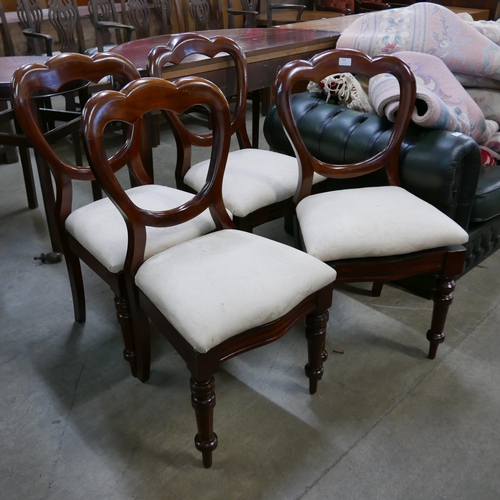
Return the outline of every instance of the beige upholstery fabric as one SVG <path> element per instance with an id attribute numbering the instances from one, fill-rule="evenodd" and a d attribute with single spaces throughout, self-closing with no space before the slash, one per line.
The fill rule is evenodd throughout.
<path id="1" fill-rule="evenodd" d="M 107 197 L 82 207 L 72 212 L 66 221 L 66 228 L 72 236 L 110 271 L 116 273 L 123 269 L 127 249 L 128 237 L 125 221 L 120 213 Z M 181 225 L 165 228 L 147 228 L 147 241 L 145 255 L 146 259 L 155 254 L 177 244 L 196 237 L 214 230 L 215 226 L 209 212 L 207 211 L 193 220 Z M 176 189 L 158 185 L 147 185 L 133 188 L 126 192 L 133 202 L 142 208 L 153 210 L 163 210 L 176 207 L 191 199 L 193 195 Z"/>
<path id="2" fill-rule="evenodd" d="M 223 187 L 223 198 L 227 209 L 236 217 L 244 217 L 258 209 L 289 198 L 295 194 L 298 182 L 298 164 L 296 158 L 274 152 L 250 148 L 230 152 L 224 176 Z M 205 183 L 209 161 L 203 161 L 191 167 L 184 178 L 184 182 L 196 191 L 200 190 Z M 324 177 L 315 174 L 314 183 L 320 182 Z"/>
<path id="3" fill-rule="evenodd" d="M 442 246 L 465 243 L 468 239 L 468 233 L 447 216 L 434 207 L 399 187 L 388 186 L 340 190 L 305 197 L 297 206 L 297 215 L 307 253 L 325 261 L 353 258 L 398 255 Z"/>
<path id="4" fill-rule="evenodd" d="M 336 273 L 331 267 L 299 250 L 256 235 L 236 230 L 221 230 L 175 246 L 151 258 L 142 265 L 136 276 L 136 284 L 173 325 L 198 352 L 204 353 L 225 340 L 237 334 L 272 321 L 284 315 L 309 295 L 335 280 Z"/>

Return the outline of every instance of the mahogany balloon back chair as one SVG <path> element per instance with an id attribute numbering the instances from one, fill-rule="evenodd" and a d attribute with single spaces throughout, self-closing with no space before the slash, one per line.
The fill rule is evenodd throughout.
<path id="1" fill-rule="evenodd" d="M 221 53 L 227 53 L 234 62 L 237 79 L 236 100 L 228 133 L 237 135 L 241 149 L 229 153 L 224 179 L 223 195 L 225 204 L 232 214 L 237 228 L 251 232 L 254 227 L 267 222 L 290 215 L 294 212 L 292 198 L 297 187 L 299 170 L 296 159 L 279 153 L 252 148 L 249 139 L 246 127 L 246 98 L 248 85 L 247 64 L 246 57 L 239 45 L 229 38 L 220 36 L 208 38 L 200 34 L 192 33 L 185 33 L 174 36 L 167 45 L 155 47 L 148 56 L 148 73 L 152 76 L 161 77 L 162 69 L 167 63 L 179 64 L 187 57 L 198 53 L 212 58 Z M 183 130 L 189 139 L 185 147 L 186 152 L 184 162 L 177 167 L 176 174 L 177 187 L 198 193 L 204 186 L 209 166 L 209 160 L 191 166 L 190 144 L 201 146 L 209 144 L 214 139 L 211 131 L 200 135 L 189 132 L 175 115 L 171 115 L 169 119 L 174 122 L 173 131 L 178 140 L 182 140 L 178 131 Z M 314 182 L 318 183 L 325 179 L 319 175 L 314 177 Z"/>
<path id="2" fill-rule="evenodd" d="M 75 80 L 96 82 L 112 74 L 117 82 L 127 83 L 140 77 L 138 70 L 126 59 L 113 53 L 101 53 L 90 56 L 69 53 L 55 56 L 43 64 L 27 65 L 17 70 L 13 76 L 12 99 L 15 110 L 24 131 L 52 173 L 56 187 L 55 217 L 65 256 L 73 299 L 75 319 L 78 323 L 85 321 L 85 297 L 80 260 L 84 262 L 106 282 L 115 294 L 115 306 L 125 345 L 124 356 L 131 366 L 132 373 L 144 382 L 149 376 L 149 361 L 145 363 L 137 359 L 131 330 L 129 304 L 123 274 L 124 263 L 127 250 L 127 232 L 126 225 L 117 209 L 107 197 L 72 210 L 72 182 L 78 180 L 92 182 L 95 178 L 89 166 L 71 164 L 59 157 L 47 140 L 31 106 L 32 93 L 44 89 L 53 92 Z M 143 207 L 160 210 L 175 206 L 191 198 L 190 194 L 171 188 L 152 184 L 151 178 L 144 173 L 139 179 L 132 176 L 134 186 L 128 192 L 133 201 Z M 177 243 L 213 230 L 215 226 L 208 213 L 184 225 L 156 230 L 149 240 L 146 249 L 146 258 Z M 119 150 L 111 161 L 114 169 L 120 169 L 126 166 L 128 161 L 142 161 L 142 159 L 125 157 Z M 136 121 L 136 134 L 142 135 L 141 121 Z"/>
<path id="3" fill-rule="evenodd" d="M 306 252 L 330 264 L 338 273 L 337 282 L 375 282 L 375 295 L 380 295 L 382 283 L 426 272 L 439 273 L 431 325 L 426 337 L 430 341 L 429 358 L 435 357 L 438 346 L 445 339 L 444 326 L 448 309 L 452 301 L 455 285 L 454 278 L 462 272 L 465 259 L 465 248 L 461 245 L 467 241 L 468 235 L 461 227 L 437 209 L 400 187 L 398 165 L 401 144 L 414 108 L 415 98 L 415 80 L 408 66 L 397 57 L 383 56 L 373 59 L 355 50 L 332 50 L 315 56 L 309 61 L 293 61 L 282 68 L 277 77 L 276 106 L 286 133 L 292 144 L 302 170 L 301 182 L 294 199 L 300 244 Z M 313 156 L 306 147 L 294 119 L 291 106 L 292 88 L 299 81 L 313 81 L 318 83 L 329 74 L 344 72 L 371 77 L 379 73 L 392 73 L 400 83 L 400 102 L 396 121 L 391 131 L 377 142 L 376 150 L 366 153 L 360 145 L 357 157 L 349 158 L 346 165 L 329 164 Z M 358 177 L 383 168 L 387 172 L 388 186 L 372 187 L 325 192 L 320 194 L 311 194 L 313 175 L 317 173 L 332 179 Z M 365 159 L 371 152 L 372 158 Z"/>
<path id="4" fill-rule="evenodd" d="M 316 392 L 318 380 L 322 378 L 326 327 L 335 271 L 320 261 L 294 248 L 247 232 L 236 230 L 222 200 L 223 176 L 230 142 L 231 118 L 226 98 L 215 84 L 198 77 L 186 77 L 170 82 L 157 78 L 146 78 L 130 83 L 122 91 L 96 94 L 87 102 L 83 113 L 85 141 L 93 173 L 127 222 L 128 246 L 124 272 L 130 295 L 135 339 L 136 348 L 149 353 L 148 315 L 186 362 L 191 375 L 191 398 L 197 421 L 196 447 L 202 454 L 204 467 L 211 467 L 212 451 L 217 447 L 217 437 L 213 430 L 213 409 L 215 405 L 214 375 L 222 361 L 280 338 L 295 324 L 305 317 L 309 353 L 306 368 L 311 393 Z M 144 114 L 159 109 L 178 114 L 196 105 L 206 107 L 211 115 L 213 138 L 207 178 L 201 190 L 188 201 L 166 210 L 153 207 L 139 207 L 116 179 L 113 162 L 106 154 L 103 133 L 108 123 L 120 120 L 132 124 L 134 130 Z M 179 244 L 144 261 L 149 229 L 176 228 L 209 211 L 217 231 Z M 128 157 L 138 179 L 144 178 L 146 174 L 137 160 L 140 137 L 134 134 L 123 152 L 124 159 Z"/>

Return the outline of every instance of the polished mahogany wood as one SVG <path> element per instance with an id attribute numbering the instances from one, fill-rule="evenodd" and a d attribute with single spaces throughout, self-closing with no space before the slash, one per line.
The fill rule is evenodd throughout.
<path id="1" fill-rule="evenodd" d="M 123 273 L 111 273 L 66 231 L 65 222 L 72 210 L 73 195 L 72 186 L 73 181 L 94 181 L 94 175 L 88 166 L 80 164 L 73 164 L 57 155 L 32 105 L 32 96 L 42 90 L 49 93 L 58 93 L 62 87 L 67 86 L 72 82 L 88 82 L 97 83 L 107 76 L 112 75 L 124 84 L 140 77 L 135 67 L 123 57 L 113 54 L 100 53 L 90 57 L 79 54 L 66 53 L 55 56 L 44 63 L 35 63 L 24 66 L 15 71 L 12 80 L 12 103 L 18 119 L 25 134 L 35 149 L 39 171 L 43 173 L 43 178 L 50 186 L 47 196 L 53 194 L 50 172 L 54 180 L 56 189 L 55 198 L 51 204 L 57 230 L 65 257 L 73 300 L 74 314 L 76 322 L 85 322 L 85 295 L 81 270 L 80 259 L 84 262 L 109 284 L 114 293 L 117 318 L 121 327 L 125 346 L 124 356 L 131 366 L 132 373 L 142 380 L 147 380 L 149 373 L 149 363 L 139 363 L 142 371 L 138 372 L 136 368 L 137 362 L 130 322 L 129 302 L 127 296 Z M 80 130 L 80 113 L 74 121 L 75 129 Z"/>
<path id="2" fill-rule="evenodd" d="M 400 147 L 408 126 L 414 106 L 416 89 L 414 77 L 407 65 L 399 59 L 389 56 L 382 56 L 372 59 L 360 52 L 348 49 L 338 49 L 319 54 L 309 61 L 297 60 L 286 65 L 279 73 L 277 79 L 276 102 L 278 113 L 298 159 L 301 169 L 301 181 L 294 198 L 294 204 L 298 203 L 312 192 L 312 179 L 315 172 L 333 179 L 358 177 L 384 168 L 390 185 L 399 186 L 399 163 Z M 400 87 L 400 98 L 397 116 L 388 141 L 383 150 L 367 160 L 353 164 L 332 164 L 319 160 L 310 153 L 305 145 L 293 116 L 291 104 L 292 89 L 298 82 L 305 81 L 319 82 L 329 74 L 346 72 L 345 60 L 349 62 L 349 72 L 370 77 L 380 73 L 390 73 L 398 79 Z M 358 282 L 375 282 L 375 295 L 380 294 L 382 283 L 392 281 L 427 272 L 436 272 L 439 276 L 431 325 L 427 337 L 430 343 L 429 358 L 434 360 L 438 346 L 445 339 L 444 326 L 448 309 L 452 301 L 455 277 L 461 273 L 464 267 L 466 252 L 463 246 L 430 249 L 421 252 L 382 258 L 355 259 L 327 262 L 337 270 L 337 283 Z M 303 246 L 297 221 L 296 233 L 299 246 Z M 325 214 L 326 218 L 336 214 Z"/>
<path id="3" fill-rule="evenodd" d="M 316 392 L 318 380 L 322 378 L 326 329 L 332 289 L 330 285 L 310 295 L 279 319 L 237 334 L 202 354 L 196 351 L 159 310 L 150 298 L 136 288 L 134 278 L 144 259 L 147 227 L 167 227 L 186 222 L 209 208 L 217 230 L 221 231 L 235 227 L 224 206 L 222 199 L 222 185 L 225 165 L 229 151 L 231 132 L 231 116 L 226 98 L 214 84 L 198 77 L 186 77 L 171 82 L 152 77 L 130 83 L 120 92 L 108 92 L 95 95 L 86 104 L 83 115 L 85 140 L 91 161 L 91 168 L 105 191 L 122 213 L 129 228 L 129 242 L 124 272 L 131 300 L 134 338 L 138 361 L 147 359 L 141 354 L 150 352 L 147 314 L 184 360 L 191 374 L 191 400 L 196 415 L 198 431 L 195 440 L 195 446 L 202 454 L 204 467 L 212 466 L 212 454 L 218 442 L 213 426 L 213 411 L 215 404 L 215 386 L 214 375 L 223 361 L 252 349 L 265 345 L 283 336 L 295 324 L 306 317 L 309 356 L 306 368 L 311 393 Z M 199 193 L 181 206 L 161 212 L 141 209 L 131 202 L 115 175 L 117 167 L 106 152 L 103 134 L 107 124 L 111 122 L 124 121 L 133 125 L 131 137 L 118 153 L 123 161 L 128 163 L 139 183 L 149 182 L 140 158 L 140 125 L 144 115 L 159 109 L 178 115 L 201 104 L 210 111 L 212 127 L 210 166 L 205 186 Z M 182 139 L 176 142 L 178 155 L 185 156 L 184 147 L 194 136 L 181 127 L 176 134 Z"/>

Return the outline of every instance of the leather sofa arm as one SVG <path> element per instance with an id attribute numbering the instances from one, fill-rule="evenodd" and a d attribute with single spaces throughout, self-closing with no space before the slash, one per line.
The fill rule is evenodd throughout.
<path id="1" fill-rule="evenodd" d="M 401 152 L 400 173 L 402 186 L 447 214 L 467 230 L 481 168 L 481 154 L 477 144 L 471 137 L 440 130 L 425 129 L 411 124 L 403 142 Z M 338 105 L 326 103 L 323 95 L 306 92 L 293 95 L 293 111 L 306 145 L 318 159 L 334 163 L 352 163 L 363 160 L 382 150 L 388 139 L 392 125 L 388 120 L 375 114 L 358 112 Z M 271 149 L 293 156 L 293 151 L 283 129 L 274 105 L 265 118 L 264 134 Z M 387 184 L 383 170 L 361 178 L 342 180 L 329 179 L 329 189 L 342 189 L 362 186 Z"/>

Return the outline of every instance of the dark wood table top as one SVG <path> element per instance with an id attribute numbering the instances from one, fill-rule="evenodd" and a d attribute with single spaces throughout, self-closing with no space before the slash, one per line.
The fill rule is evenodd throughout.
<path id="1" fill-rule="evenodd" d="M 270 60 L 274 60 L 294 54 L 299 58 L 301 54 L 330 49 L 334 47 L 339 34 L 331 31 L 326 32 L 317 30 L 250 28 L 239 28 L 235 29 L 209 30 L 201 32 L 208 37 L 218 35 L 230 37 L 238 43 L 246 54 L 249 65 L 255 63 Z M 112 52 L 120 54 L 130 60 L 138 69 L 141 73 L 145 74 L 147 56 L 153 47 L 167 43 L 172 35 L 162 35 L 145 39 L 137 40 L 122 44 L 113 48 Z M 228 58 L 221 57 L 214 60 L 206 59 L 186 62 L 174 68 L 167 70 L 171 78 L 195 74 L 223 68 L 228 66 Z"/>
<path id="2" fill-rule="evenodd" d="M 16 69 L 23 65 L 33 63 L 43 63 L 47 60 L 47 56 L 15 56 L 11 57 L 0 57 L 0 99 L 10 99 L 10 82 L 13 74 Z"/>

